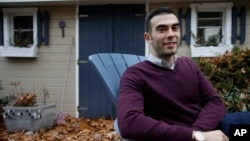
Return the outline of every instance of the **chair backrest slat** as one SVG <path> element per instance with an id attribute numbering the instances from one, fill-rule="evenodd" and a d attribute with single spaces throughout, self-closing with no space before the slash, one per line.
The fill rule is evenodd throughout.
<path id="1" fill-rule="evenodd" d="M 127 68 L 128 67 L 133 65 L 137 63 L 145 60 L 147 58 L 144 56 L 135 55 L 129 54 L 109 53 L 97 53 L 99 54 L 94 54 L 89 56 L 89 60 L 96 70 L 104 84 L 107 89 L 108 92 L 111 97 L 111 99 L 115 106 L 116 106 L 116 100 L 118 92 L 120 80 L 122 75 Z"/>

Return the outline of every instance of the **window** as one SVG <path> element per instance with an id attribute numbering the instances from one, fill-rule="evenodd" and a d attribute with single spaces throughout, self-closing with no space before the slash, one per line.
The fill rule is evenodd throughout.
<path id="1" fill-rule="evenodd" d="M 4 24 L 3 22 L 4 28 L 4 45 L 0 47 L 0 56 L 13 57 L 35 57 L 37 53 L 37 13 L 38 9 L 36 8 L 3 8 L 2 11 L 3 11 L 4 19 L 3 18 Z"/>
<path id="2" fill-rule="evenodd" d="M 232 9 L 231 11 L 233 4 L 231 3 L 197 3 L 195 4 L 191 4 L 191 35 L 192 33 L 191 40 L 191 49 L 192 57 L 215 57 L 222 54 L 227 50 L 231 51 L 231 50 L 233 46 L 231 43 L 231 17 Z"/>

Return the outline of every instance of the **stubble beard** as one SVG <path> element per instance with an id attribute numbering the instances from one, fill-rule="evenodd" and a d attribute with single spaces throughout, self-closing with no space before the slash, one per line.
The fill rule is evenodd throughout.
<path id="1" fill-rule="evenodd" d="M 168 58 L 173 56 L 177 53 L 177 49 L 176 51 L 167 52 L 161 53 L 159 55 L 164 58 Z"/>
<path id="2" fill-rule="evenodd" d="M 158 50 L 158 52 L 157 52 L 159 56 L 159 57 L 168 58 L 173 56 L 177 53 L 178 49 L 178 45 L 175 50 L 166 51 L 162 51 Z"/>

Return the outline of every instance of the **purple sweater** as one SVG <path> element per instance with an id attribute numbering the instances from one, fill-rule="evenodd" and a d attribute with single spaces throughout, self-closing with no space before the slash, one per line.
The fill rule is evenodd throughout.
<path id="1" fill-rule="evenodd" d="M 124 73 L 121 80 L 118 98 L 118 105 L 117 114 L 118 124 L 122 137 L 128 139 L 159 141 L 187 141 L 192 140 L 192 134 L 193 130 L 207 131 L 216 129 L 225 112 L 225 107 L 220 97 L 210 83 L 204 76 L 195 63 L 190 59 L 186 57 L 179 57 L 176 63 L 175 69 L 173 70 L 161 67 L 154 64 L 147 60 L 128 68 Z"/>

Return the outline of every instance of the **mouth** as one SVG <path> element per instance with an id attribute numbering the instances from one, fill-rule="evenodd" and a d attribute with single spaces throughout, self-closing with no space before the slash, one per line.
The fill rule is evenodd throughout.
<path id="1" fill-rule="evenodd" d="M 163 43 L 164 47 L 165 45 L 168 46 L 172 46 L 176 45 L 176 42 L 166 42 L 168 43 Z"/>

